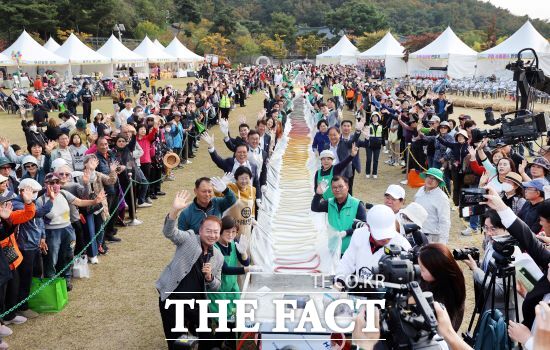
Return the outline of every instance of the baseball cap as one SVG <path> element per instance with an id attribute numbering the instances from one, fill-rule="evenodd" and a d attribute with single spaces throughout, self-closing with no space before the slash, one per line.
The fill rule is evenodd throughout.
<path id="1" fill-rule="evenodd" d="M 395 221 L 396 221 L 396 217 L 392 209 L 385 205 L 375 205 L 368 211 L 367 216 L 367 223 L 369 227 L 372 237 L 376 240 L 380 240 L 391 239 L 397 235 Z"/>
<path id="2" fill-rule="evenodd" d="M 401 186 L 393 184 L 390 184 L 385 192 L 385 193 L 391 196 L 395 199 L 405 199 L 405 195 L 406 195 L 405 191 Z"/>
<path id="3" fill-rule="evenodd" d="M 49 173 L 45 176 L 44 183 L 47 183 L 55 180 L 59 180 L 58 174 L 54 172 L 50 172 L 52 173 Z"/>
<path id="4" fill-rule="evenodd" d="M 440 118 L 437 116 L 432 116 L 430 120 L 427 122 L 440 122 Z"/>
<path id="5" fill-rule="evenodd" d="M 522 185 L 525 188 L 534 188 L 542 192 L 544 191 L 544 186 L 548 185 L 549 184 L 547 180 L 545 179 L 535 179 L 527 182 L 523 182 Z"/>

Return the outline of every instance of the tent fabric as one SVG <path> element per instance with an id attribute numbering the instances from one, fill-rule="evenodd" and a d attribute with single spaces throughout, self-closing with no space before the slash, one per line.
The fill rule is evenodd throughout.
<path id="1" fill-rule="evenodd" d="M 365 60 L 384 60 L 386 69 L 386 77 L 391 78 L 395 78 L 402 77 L 408 74 L 407 63 L 403 60 L 405 48 L 400 44 L 389 31 L 379 42 L 367 50 L 358 55 L 358 61 Z"/>
<path id="2" fill-rule="evenodd" d="M 160 49 L 165 50 L 165 47 L 157 40 L 159 39 L 155 39 L 153 43 L 156 44 L 154 45 Z"/>
<path id="3" fill-rule="evenodd" d="M 349 65 L 353 65 L 357 63 L 357 57 L 360 53 L 358 49 L 354 46 L 348 38 L 344 35 L 335 45 L 328 50 L 316 56 L 316 65 L 327 64 L 334 64 Z"/>
<path id="4" fill-rule="evenodd" d="M 165 50 L 159 50 L 158 46 L 157 46 L 150 40 L 147 35 L 134 51 L 136 53 L 146 58 L 147 62 L 152 63 L 175 62 L 178 60 L 175 57 L 165 52 Z"/>
<path id="5" fill-rule="evenodd" d="M 0 66 L 10 66 L 14 64 L 10 58 L 2 54 L 0 54 Z"/>
<path id="6" fill-rule="evenodd" d="M 431 43 L 419 50 L 409 55 L 409 70 L 410 74 L 415 75 L 415 71 L 426 71 L 433 67 L 447 67 L 447 74 L 452 78 L 461 78 L 474 76 L 476 72 L 476 68 L 477 52 L 469 47 L 457 37 L 449 26 L 443 33 Z"/>
<path id="7" fill-rule="evenodd" d="M 525 48 L 533 48 L 539 58 L 539 67 L 546 72 L 550 72 L 550 43 L 537 31 L 529 20 L 528 20 L 513 34 L 508 38 L 498 45 L 483 52 L 479 53 L 477 62 L 478 70 L 478 74 L 486 76 L 494 74 L 499 77 L 512 77 L 511 72 L 505 69 L 506 64 L 515 60 L 519 51 Z M 522 57 L 529 58 L 534 57 L 529 50 L 522 54 Z"/>
<path id="8" fill-rule="evenodd" d="M 184 45 L 179 41 L 177 37 L 174 37 L 172 41 L 166 46 L 165 51 L 169 54 L 177 58 L 179 62 L 185 62 L 189 63 L 194 62 L 200 62 L 204 61 L 204 57 L 196 54 L 190 50 Z"/>
<path id="9" fill-rule="evenodd" d="M 98 53 L 83 43 L 72 33 L 67 39 L 55 52 L 56 54 L 69 60 L 71 65 L 101 64 L 111 64 L 111 59 Z"/>
<path id="10" fill-rule="evenodd" d="M 68 60 L 55 54 L 39 44 L 24 30 L 23 31 L 16 41 L 1 54 L 5 55 L 11 59 L 11 52 L 21 52 L 21 58 L 19 64 L 21 66 L 53 66 L 66 65 L 68 64 Z"/>
<path id="11" fill-rule="evenodd" d="M 113 35 L 112 35 L 103 46 L 97 50 L 97 54 L 98 53 L 106 57 L 111 59 L 112 63 L 116 64 L 131 63 L 142 63 L 146 61 L 146 58 L 132 51 L 125 46 Z"/>
<path id="12" fill-rule="evenodd" d="M 47 49 L 52 52 L 55 52 L 61 45 L 56 42 L 51 36 L 46 43 L 43 46 Z"/>

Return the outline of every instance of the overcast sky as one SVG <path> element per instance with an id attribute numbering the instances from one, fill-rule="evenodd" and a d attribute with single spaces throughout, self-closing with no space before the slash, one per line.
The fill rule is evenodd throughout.
<path id="1" fill-rule="evenodd" d="M 529 15 L 530 18 L 537 18 L 546 20 L 550 20 L 550 1 L 546 0 L 480 0 L 485 2 L 489 2 L 498 7 L 504 8 L 509 10 L 512 14 L 521 16 L 525 15 Z"/>

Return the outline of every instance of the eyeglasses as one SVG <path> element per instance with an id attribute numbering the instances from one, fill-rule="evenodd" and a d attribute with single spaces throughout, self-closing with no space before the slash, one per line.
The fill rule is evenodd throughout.
<path id="1" fill-rule="evenodd" d="M 67 177 L 71 175 L 71 173 L 67 173 L 69 172 L 65 173 L 58 173 L 58 175 L 63 177 Z"/>
<path id="2" fill-rule="evenodd" d="M 52 180 L 47 183 L 49 185 L 53 185 L 61 183 L 58 181 L 60 180 Z"/>
<path id="3" fill-rule="evenodd" d="M 13 168 L 10 166 L 2 166 L 4 167 L 0 167 L 0 170 L 7 170 L 7 169 L 11 170 Z"/>
<path id="4" fill-rule="evenodd" d="M 526 190 L 524 191 L 527 191 L 538 192 L 539 190 L 533 187 L 528 187 L 524 189 Z"/>
<path id="5" fill-rule="evenodd" d="M 37 165 L 32 163 L 30 164 L 26 164 L 24 167 L 27 169 L 33 168 L 37 167 Z"/>
<path id="6" fill-rule="evenodd" d="M 488 232 L 496 232 L 499 228 L 497 227 L 484 225 L 483 228 L 482 226 L 483 231 Z"/>

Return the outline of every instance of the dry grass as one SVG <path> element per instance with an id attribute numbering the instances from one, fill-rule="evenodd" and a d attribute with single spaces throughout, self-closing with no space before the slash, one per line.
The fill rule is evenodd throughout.
<path id="1" fill-rule="evenodd" d="M 13 326 L 14 334 L 5 339 L 13 349 L 163 349 L 165 345 L 158 309 L 158 294 L 153 285 L 164 267 L 172 257 L 174 249 L 161 233 L 163 218 L 168 209 L 175 191 L 181 189 L 191 189 L 195 179 L 200 176 L 221 175 L 221 171 L 210 161 L 205 148 L 202 144 L 192 164 L 176 172 L 176 181 L 163 183 L 163 190 L 169 194 L 155 201 L 153 207 L 139 210 L 138 217 L 145 222 L 140 227 L 119 229 L 119 235 L 124 241 L 111 245 L 109 255 L 100 257 L 100 265 L 90 265 L 93 278 L 75 281 L 73 291 L 69 293 L 69 304 L 61 313 L 41 316 L 22 325 Z M 392 183 L 398 183 L 403 177 L 398 168 L 384 165 L 385 155 L 380 155 L 380 178 L 367 180 L 362 173 L 356 176 L 355 194 L 362 200 L 373 203 L 381 203 L 385 188 Z M 233 111 L 230 116 L 231 128 L 235 133 L 239 115 L 245 115 L 251 126 L 255 121 L 257 112 L 262 106 L 262 95 L 256 94 L 247 100 L 247 106 Z M 465 226 L 454 211 L 449 247 L 480 246 L 481 236 L 463 237 L 459 233 Z M 11 141 L 23 145 L 24 138 L 19 125 L 19 118 L 1 113 L 0 118 L 2 122 L 1 135 L 9 135 Z M 468 299 L 464 325 L 467 321 L 473 305 L 473 288 L 470 273 L 466 269 L 465 273 L 468 286 Z M 469 113 L 480 123 L 483 117 L 483 111 L 456 107 L 456 114 Z M 106 98 L 93 104 L 93 108 L 99 108 L 106 112 L 111 111 L 111 100 Z M 216 127 L 214 132 L 219 151 L 226 155 L 230 154 L 222 143 L 220 130 Z M 187 79 L 170 81 L 177 88 L 183 87 Z M 411 201 L 416 190 L 407 188 L 407 202 Z M 361 160 L 365 162 L 365 152 L 360 151 Z M 346 117 L 352 116 L 346 112 Z"/>

